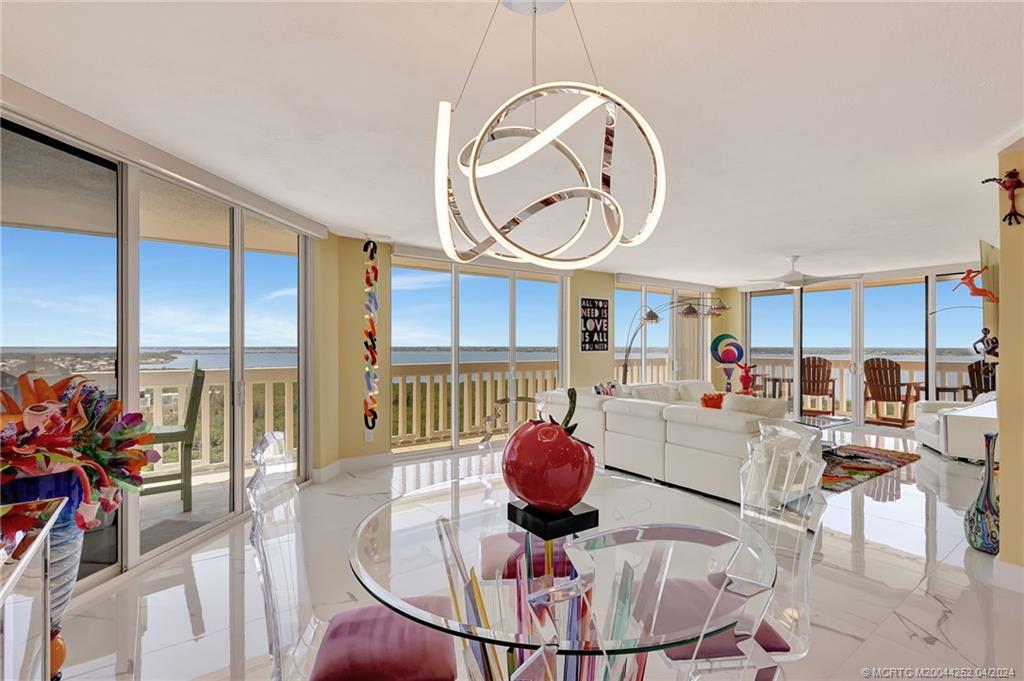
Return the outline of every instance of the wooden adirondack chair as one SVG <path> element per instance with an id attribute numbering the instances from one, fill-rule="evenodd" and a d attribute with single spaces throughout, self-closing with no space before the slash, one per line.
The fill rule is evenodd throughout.
<path id="1" fill-rule="evenodd" d="M 870 402 L 875 402 L 875 418 L 865 418 L 866 423 L 885 425 L 895 425 L 904 428 L 913 423 L 910 414 L 911 403 L 919 400 L 922 387 L 918 382 L 902 382 L 900 364 L 887 358 L 871 358 L 864 361 L 865 383 L 865 406 Z M 901 407 L 898 415 L 894 417 L 884 415 L 884 403 L 899 403 Z"/>
<path id="2" fill-rule="evenodd" d="M 832 376 L 832 362 L 824 358 L 815 356 L 802 357 L 801 364 L 801 384 L 802 396 L 827 397 L 829 401 L 829 409 L 816 409 L 804 407 L 802 413 L 809 416 L 826 415 L 835 415 L 835 380 Z"/>
<path id="3" fill-rule="evenodd" d="M 961 388 L 963 400 L 968 401 L 972 401 L 982 394 L 988 392 L 996 391 L 996 363 L 985 362 L 984 360 L 978 360 L 968 366 L 968 373 L 969 385 L 965 385 Z"/>
<path id="4" fill-rule="evenodd" d="M 180 467 L 178 472 L 146 476 L 142 495 L 149 495 L 172 491 L 180 490 L 182 502 L 183 512 L 190 512 L 192 507 L 192 451 L 199 410 L 205 382 L 205 372 L 199 368 L 198 361 L 194 361 L 186 406 L 181 406 L 181 396 L 179 396 L 179 409 L 184 409 L 184 419 L 181 425 L 156 426 L 151 430 L 155 436 L 154 444 L 163 444 L 180 443 L 180 453 L 179 457 Z M 160 395 L 154 395 L 154 399 L 160 399 Z"/>

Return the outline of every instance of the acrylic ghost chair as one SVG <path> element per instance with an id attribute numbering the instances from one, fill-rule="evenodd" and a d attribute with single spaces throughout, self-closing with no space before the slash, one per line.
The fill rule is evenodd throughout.
<path id="1" fill-rule="evenodd" d="M 345 611 L 324 622 L 314 614 L 308 590 L 303 552 L 298 489 L 293 481 L 271 486 L 266 475 L 266 463 L 284 443 L 269 432 L 254 447 L 252 453 L 255 471 L 247 487 L 247 494 L 252 512 L 251 544 L 255 552 L 258 578 L 263 592 L 269 649 L 272 657 L 272 678 L 276 681 L 307 679 L 311 681 L 366 681 L 386 678 L 398 681 L 455 681 L 456 671 L 453 638 L 403 617 L 379 604 Z M 441 613 L 451 606 L 446 599 L 428 599 L 418 604 L 422 608 Z"/>
<path id="2" fill-rule="evenodd" d="M 756 529 L 774 549 L 779 570 L 773 597 L 765 622 L 785 640 L 785 646 L 768 652 L 777 663 L 803 658 L 810 649 L 810 572 L 826 503 L 821 491 L 821 478 L 826 466 L 821 454 L 821 430 L 782 420 L 766 420 L 761 423 L 761 437 L 750 444 L 750 457 L 741 469 L 741 513 L 745 522 Z"/>
<path id="3" fill-rule="evenodd" d="M 715 678 L 752 678 L 762 681 L 779 676 L 778 663 L 799 659 L 806 655 L 810 646 L 810 567 L 823 513 L 826 506 L 821 490 L 821 476 L 825 468 L 821 452 L 821 431 L 785 420 L 763 420 L 760 426 L 760 437 L 750 444 L 748 461 L 742 466 L 740 475 L 742 528 L 754 528 L 774 550 L 778 569 L 771 600 L 751 640 L 736 632 L 721 633 L 703 641 L 701 646 L 685 646 L 667 650 L 665 655 L 669 660 L 685 665 L 688 675 Z M 736 659 L 745 660 L 743 665 L 736 664 Z M 741 654 L 746 649 L 747 660 Z"/>

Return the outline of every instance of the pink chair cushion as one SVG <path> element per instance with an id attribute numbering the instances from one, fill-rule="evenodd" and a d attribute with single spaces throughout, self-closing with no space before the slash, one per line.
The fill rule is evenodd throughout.
<path id="1" fill-rule="evenodd" d="M 695 636 L 699 634 L 713 605 L 721 584 L 721 574 L 705 580 L 670 578 L 666 580 L 657 621 L 654 628 L 655 633 L 666 633 L 692 630 Z M 702 641 L 698 651 L 696 642 L 679 646 L 666 650 L 666 656 L 673 660 L 690 660 L 696 651 L 699 659 L 714 659 L 740 656 L 744 654 L 737 645 L 743 638 L 736 635 L 731 627 L 715 635 L 707 637 Z M 735 621 L 734 613 L 742 608 L 744 600 L 742 596 L 726 591 L 721 596 L 708 630 L 716 630 Z M 788 652 L 790 648 L 784 638 L 767 622 L 762 621 L 755 634 L 755 640 L 768 653 Z"/>
<path id="2" fill-rule="evenodd" d="M 515 579 L 518 561 L 525 551 L 524 544 L 525 533 L 518 531 L 484 536 L 480 542 L 481 550 L 481 574 L 484 579 L 493 579 L 500 569 L 502 579 Z M 553 554 L 553 570 L 556 577 L 566 577 L 570 574 L 571 563 L 564 549 L 564 538 L 555 539 Z M 544 541 L 537 537 L 531 535 L 531 545 L 534 575 L 544 574 Z"/>
<path id="3" fill-rule="evenodd" d="M 400 681 L 454 681 L 457 672 L 453 637 L 407 618 L 382 605 L 372 605 L 340 613 L 331 618 L 316 657 L 309 681 L 378 681 L 385 678 Z M 409 598 L 410 603 L 421 609 L 446 617 L 451 613 L 450 599 L 443 597 Z"/>

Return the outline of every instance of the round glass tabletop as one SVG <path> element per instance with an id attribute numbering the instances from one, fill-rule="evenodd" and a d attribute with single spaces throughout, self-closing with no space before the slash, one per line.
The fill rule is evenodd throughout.
<path id="1" fill-rule="evenodd" d="M 559 654 L 637 653 L 689 643 L 759 617 L 774 584 L 777 564 L 769 544 L 751 527 L 739 519 L 739 510 L 683 491 L 599 471 L 583 500 L 600 511 L 597 528 L 548 543 L 531 536 L 508 520 L 507 502 L 514 499 L 500 475 L 465 479 L 426 488 L 392 500 L 370 513 L 356 528 L 349 559 L 356 577 L 375 598 L 404 616 L 469 640 L 518 648 L 556 646 Z"/>

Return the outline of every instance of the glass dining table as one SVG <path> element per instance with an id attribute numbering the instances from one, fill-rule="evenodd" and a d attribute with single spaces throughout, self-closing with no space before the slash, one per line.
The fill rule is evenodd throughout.
<path id="1" fill-rule="evenodd" d="M 598 471 L 583 501 L 599 510 L 598 526 L 579 534 L 546 542 L 508 521 L 508 502 L 515 500 L 500 475 L 468 478 L 432 486 L 391 500 L 368 514 L 356 528 L 349 559 L 356 578 L 375 598 L 401 615 L 457 637 L 471 679 L 534 678 L 522 672 L 529 665 L 545 665 L 544 679 L 555 665 L 562 679 L 593 678 L 597 668 L 624 669 L 632 664 L 632 678 L 642 678 L 647 653 L 688 645 L 696 660 L 711 637 L 755 629 L 769 601 L 776 576 L 776 561 L 769 543 L 740 518 L 739 508 L 669 487 Z"/>

